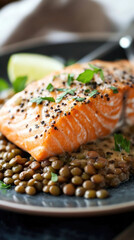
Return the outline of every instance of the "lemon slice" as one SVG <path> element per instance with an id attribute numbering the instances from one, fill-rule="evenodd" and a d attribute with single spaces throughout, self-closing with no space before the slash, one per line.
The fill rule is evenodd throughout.
<path id="1" fill-rule="evenodd" d="M 38 80 L 44 77 L 52 72 L 57 70 L 61 70 L 64 66 L 61 62 L 55 59 L 44 55 L 36 54 L 23 53 L 20 53 L 16 54 L 12 54 L 8 62 L 8 66 L 7 68 L 9 80 L 12 82 L 14 82 L 17 77 L 23 76 L 27 76 L 28 78 L 27 84 L 33 81 Z"/>

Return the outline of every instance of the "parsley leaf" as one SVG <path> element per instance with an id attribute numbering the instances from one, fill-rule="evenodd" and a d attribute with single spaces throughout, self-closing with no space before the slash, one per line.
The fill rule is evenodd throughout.
<path id="1" fill-rule="evenodd" d="M 94 71 L 90 69 L 86 69 L 83 73 L 79 74 L 79 75 L 76 80 L 81 82 L 84 83 L 88 83 L 92 80 L 94 75 Z"/>
<path id="2" fill-rule="evenodd" d="M 118 88 L 113 86 L 111 86 L 110 89 L 114 91 L 113 92 L 114 94 L 118 93 Z"/>
<path id="3" fill-rule="evenodd" d="M 75 97 L 74 99 L 79 102 L 81 102 L 85 100 L 85 98 L 79 97 Z"/>
<path id="4" fill-rule="evenodd" d="M 53 182 L 57 182 L 58 178 L 57 174 L 52 172 L 51 173 L 51 181 Z"/>
<path id="5" fill-rule="evenodd" d="M 91 91 L 88 95 L 88 96 L 92 97 L 96 94 L 98 94 L 98 91 L 96 90 Z"/>
<path id="6" fill-rule="evenodd" d="M 49 83 L 46 89 L 50 92 L 52 92 L 54 89 L 53 85 L 50 83 Z"/>
<path id="7" fill-rule="evenodd" d="M 62 91 L 60 92 L 65 91 L 68 89 L 64 88 L 56 88 L 57 91 Z"/>
<path id="8" fill-rule="evenodd" d="M 45 100 L 47 100 L 51 102 L 55 102 L 54 98 L 52 97 L 37 97 L 39 98 L 34 98 L 30 100 L 31 102 L 35 103 L 40 104 Z"/>
<path id="9" fill-rule="evenodd" d="M 81 82 L 84 83 L 89 83 L 93 78 L 94 74 L 99 73 L 102 80 L 104 81 L 104 76 L 103 71 L 102 69 L 95 66 L 91 64 L 88 65 L 93 69 L 87 69 L 83 72 L 80 74 L 79 75 L 76 80 Z"/>
<path id="10" fill-rule="evenodd" d="M 2 181 L 0 181 L 0 189 L 7 189 L 11 188 L 11 185 L 6 184 Z"/>
<path id="11" fill-rule="evenodd" d="M 13 88 L 16 93 L 21 91 L 24 90 L 25 86 L 26 86 L 26 82 L 28 78 L 27 76 L 19 76 L 21 77 L 17 77 L 13 83 Z"/>
<path id="12" fill-rule="evenodd" d="M 57 97 L 56 102 L 57 103 L 59 103 L 67 94 L 74 95 L 76 90 L 76 88 L 74 89 L 66 89 L 66 91 L 65 91 Z"/>
<path id="13" fill-rule="evenodd" d="M 114 134 L 115 147 L 115 151 L 119 151 L 124 150 L 129 153 L 130 151 L 130 141 L 128 140 L 124 137 L 123 136 L 122 134 Z"/>
<path id="14" fill-rule="evenodd" d="M 68 74 L 67 85 L 70 86 L 71 86 L 72 82 L 73 84 L 74 78 L 74 74 Z"/>
<path id="15" fill-rule="evenodd" d="M 9 84 L 7 83 L 5 79 L 1 78 L 0 79 L 0 91 L 2 91 L 9 88 Z"/>

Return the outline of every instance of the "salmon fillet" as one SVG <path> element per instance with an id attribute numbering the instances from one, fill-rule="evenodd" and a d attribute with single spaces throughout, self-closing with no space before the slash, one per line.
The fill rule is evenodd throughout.
<path id="1" fill-rule="evenodd" d="M 92 81 L 89 84 L 74 80 L 70 86 L 67 85 L 68 74 L 74 74 L 74 79 L 76 79 L 81 73 L 90 68 L 89 63 L 81 64 L 76 64 L 68 67 L 59 72 L 56 72 L 48 76 L 41 80 L 32 83 L 26 87 L 24 91 L 16 94 L 11 99 L 7 101 L 0 111 L 0 131 L 12 142 L 24 150 L 30 153 L 36 160 L 40 161 L 54 155 L 60 154 L 64 152 L 70 152 L 78 149 L 81 145 L 105 136 L 116 130 L 122 123 L 122 121 L 132 125 L 134 122 L 134 90 L 133 86 L 134 82 L 134 65 L 125 60 L 114 62 L 107 62 L 96 60 L 91 62 L 93 65 L 102 69 L 104 74 L 104 82 L 101 78 L 99 73 L 94 74 Z M 39 97 L 53 97 L 55 100 L 65 92 L 60 89 L 66 88 L 74 90 L 72 94 L 70 92 L 63 97 L 60 102 L 52 102 L 45 100 L 38 104 L 35 102 L 31 102 L 31 100 Z M 49 83 L 53 84 L 54 90 L 50 92 L 46 89 Z M 117 91 L 111 90 L 111 86 L 118 90 Z M 93 95 L 91 94 L 93 90 L 97 91 Z"/>

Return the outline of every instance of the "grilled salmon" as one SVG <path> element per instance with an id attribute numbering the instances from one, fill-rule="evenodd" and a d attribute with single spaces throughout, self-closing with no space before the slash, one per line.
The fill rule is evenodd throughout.
<path id="1" fill-rule="evenodd" d="M 54 155 L 60 154 L 64 152 L 70 152 L 78 149 L 80 145 L 108 135 L 117 129 L 122 123 L 134 124 L 134 68 L 133 64 L 125 60 L 113 62 L 107 62 L 96 60 L 90 63 L 80 64 L 75 64 L 65 68 L 61 71 L 52 74 L 39 81 L 31 83 L 23 91 L 16 94 L 9 100 L 5 104 L 0 111 L 0 131 L 12 142 L 24 150 L 30 153 L 36 160 L 40 161 Z"/>

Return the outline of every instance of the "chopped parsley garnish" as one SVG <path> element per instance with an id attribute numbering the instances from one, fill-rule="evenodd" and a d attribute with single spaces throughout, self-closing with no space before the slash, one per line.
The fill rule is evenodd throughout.
<path id="1" fill-rule="evenodd" d="M 55 99 L 52 97 L 36 97 L 38 98 L 34 98 L 30 100 L 31 102 L 35 103 L 40 104 L 45 100 L 47 100 L 51 102 L 55 102 Z"/>
<path id="2" fill-rule="evenodd" d="M 1 78 L 0 79 L 0 91 L 2 91 L 9 88 L 9 84 L 7 83 L 5 79 Z"/>
<path id="3" fill-rule="evenodd" d="M 56 173 L 51 172 L 51 181 L 53 182 L 57 182 L 58 181 L 58 177 Z"/>
<path id="4" fill-rule="evenodd" d="M 24 90 L 25 86 L 26 88 L 26 84 L 28 77 L 26 76 L 19 76 L 21 77 L 17 77 L 13 83 L 13 88 L 16 93 L 21 91 Z"/>
<path id="5" fill-rule="evenodd" d="M 6 184 L 2 181 L 0 181 L 0 189 L 7 189 L 11 188 L 11 185 Z"/>
<path id="6" fill-rule="evenodd" d="M 103 71 L 102 69 L 95 66 L 91 64 L 88 65 L 93 69 L 86 69 L 83 73 L 79 74 L 79 75 L 76 80 L 81 82 L 84 83 L 89 83 L 93 78 L 94 74 L 100 73 L 98 74 L 100 74 L 100 78 L 104 81 L 104 76 Z"/>
<path id="7" fill-rule="evenodd" d="M 68 74 L 67 85 L 70 86 L 71 86 L 72 82 L 73 84 L 74 78 L 74 74 Z"/>
<path id="8" fill-rule="evenodd" d="M 113 86 L 110 87 L 110 88 L 113 92 L 114 94 L 118 93 L 118 88 Z"/>
<path id="9" fill-rule="evenodd" d="M 76 88 L 74 89 L 66 89 L 66 91 L 65 91 L 57 97 L 56 102 L 57 103 L 59 103 L 67 94 L 74 95 L 76 90 Z"/>
<path id="10" fill-rule="evenodd" d="M 88 96 L 92 97 L 97 94 L 98 94 L 98 91 L 96 90 L 91 91 L 88 95 Z"/>
<path id="11" fill-rule="evenodd" d="M 79 74 L 79 75 L 76 80 L 81 82 L 84 83 L 88 83 L 92 80 L 94 75 L 94 71 L 90 69 L 86 69 L 83 73 Z"/>
<path id="12" fill-rule="evenodd" d="M 46 89 L 50 92 L 52 92 L 54 89 L 53 85 L 50 83 L 49 83 Z"/>
<path id="13" fill-rule="evenodd" d="M 130 152 L 130 141 L 128 140 L 124 137 L 123 136 L 122 134 L 114 134 L 115 147 L 115 151 L 119 151 L 124 150 L 128 153 Z"/>
<path id="14" fill-rule="evenodd" d="M 75 100 L 79 102 L 81 102 L 85 100 L 85 98 L 79 97 L 74 97 Z"/>
<path id="15" fill-rule="evenodd" d="M 56 88 L 57 91 L 62 91 L 60 92 L 65 91 L 68 89 L 64 88 Z"/>

